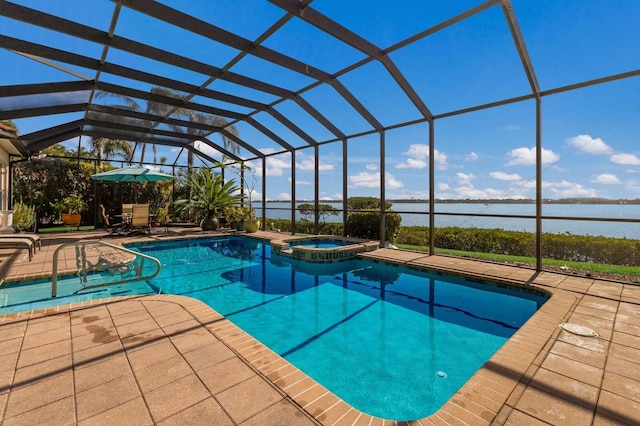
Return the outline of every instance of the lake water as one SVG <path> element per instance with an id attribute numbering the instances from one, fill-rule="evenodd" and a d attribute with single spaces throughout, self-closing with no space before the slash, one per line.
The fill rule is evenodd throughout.
<path id="1" fill-rule="evenodd" d="M 543 219 L 543 233 L 569 233 L 577 235 L 599 235 L 618 238 L 640 239 L 640 205 L 624 204 L 544 204 L 542 214 L 546 217 L 570 217 L 638 220 L 634 223 L 624 222 L 604 222 L 573 220 Z M 535 219 L 436 215 L 435 222 L 436 227 L 455 226 L 459 227 L 496 228 L 518 231 L 535 232 Z M 435 213 L 443 213 L 497 215 L 520 215 L 535 216 L 535 204 L 527 204 L 439 203 L 435 203 Z M 428 203 L 411 203 L 391 202 L 393 211 L 400 213 L 402 220 L 402 226 L 429 226 Z M 289 204 L 280 202 L 267 202 L 267 217 L 275 219 L 290 219 Z M 342 222 L 342 213 L 338 216 L 328 216 L 326 222 Z M 338 209 L 342 209 L 342 203 L 322 202 Z M 261 209 L 255 209 L 259 218 L 262 214 Z M 298 212 L 297 219 L 303 218 Z"/>

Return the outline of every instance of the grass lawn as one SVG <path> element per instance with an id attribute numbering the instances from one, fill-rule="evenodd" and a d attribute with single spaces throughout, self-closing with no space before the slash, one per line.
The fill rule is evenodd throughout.
<path id="1" fill-rule="evenodd" d="M 74 231 L 81 231 L 94 230 L 95 226 L 91 225 L 76 227 L 69 226 L 63 225 L 57 225 L 55 226 L 39 228 L 37 232 L 42 234 L 47 233 L 69 232 Z"/>
<path id="2" fill-rule="evenodd" d="M 576 269 L 607 274 L 613 274 L 633 276 L 640 276 L 640 267 L 634 266 L 613 265 L 584 262 L 578 262 L 548 259 L 543 259 L 543 265 L 572 268 Z M 447 254 L 466 257 L 496 261 L 521 263 L 535 265 L 536 261 L 535 258 L 522 256 L 505 255 L 479 252 L 469 252 L 457 250 L 444 249 L 436 248 L 436 253 L 441 254 Z M 428 251 L 428 247 L 396 244 L 397 247 L 411 250 L 424 251 Z"/>

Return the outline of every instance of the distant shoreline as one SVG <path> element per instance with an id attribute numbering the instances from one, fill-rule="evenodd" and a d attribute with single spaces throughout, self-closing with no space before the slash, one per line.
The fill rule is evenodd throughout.
<path id="1" fill-rule="evenodd" d="M 543 200 L 543 204 L 621 204 L 640 205 L 640 199 L 629 200 L 625 199 L 614 200 L 597 198 L 577 199 L 547 199 Z M 434 203 L 459 204 L 535 204 L 535 200 L 531 199 L 523 199 L 515 200 L 507 199 L 503 200 L 497 199 L 479 199 L 475 200 L 447 199 L 437 199 Z M 392 203 L 401 203 L 405 204 L 414 203 L 428 203 L 429 199 L 387 199 L 386 201 Z M 342 200 L 319 200 L 319 204 L 334 203 L 342 203 Z M 267 200 L 271 203 L 291 203 L 291 200 Z M 314 200 L 297 200 L 296 203 L 314 203 Z"/>

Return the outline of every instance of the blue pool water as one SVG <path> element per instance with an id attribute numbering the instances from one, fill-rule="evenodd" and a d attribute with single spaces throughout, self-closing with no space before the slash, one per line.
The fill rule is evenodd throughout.
<path id="1" fill-rule="evenodd" d="M 345 246 L 354 244 L 353 242 L 336 239 L 324 238 L 314 238 L 310 239 L 306 239 L 299 241 L 292 241 L 289 246 L 302 246 L 316 248 L 333 248 Z"/>
<path id="2" fill-rule="evenodd" d="M 404 420 L 420 418 L 435 412 L 546 300 L 545 296 L 366 260 L 353 260 L 336 263 L 307 263 L 271 253 L 269 244 L 245 237 L 220 237 L 206 239 L 136 244 L 127 247 L 160 259 L 163 266 L 161 274 L 149 282 L 95 290 L 79 297 L 105 297 L 115 292 L 121 294 L 158 292 L 185 295 L 202 300 L 356 408 L 373 415 L 389 419 Z M 75 288 L 71 277 L 59 285 L 71 291 Z M 26 286 L 47 287 L 46 281 Z M 5 290 L 0 289 L 0 302 Z M 63 297 L 68 304 L 71 296 Z M 20 305 L 11 303 L 13 309 Z"/>

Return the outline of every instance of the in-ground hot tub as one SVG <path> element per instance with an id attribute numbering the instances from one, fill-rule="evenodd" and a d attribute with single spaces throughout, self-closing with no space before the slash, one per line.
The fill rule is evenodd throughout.
<path id="1" fill-rule="evenodd" d="M 336 236 L 323 236 L 319 236 L 292 238 L 271 241 L 271 247 L 272 253 L 297 259 L 313 262 L 327 262 L 351 259 L 355 257 L 358 253 L 372 251 L 378 248 L 379 244 L 377 241 L 372 241 Z"/>

